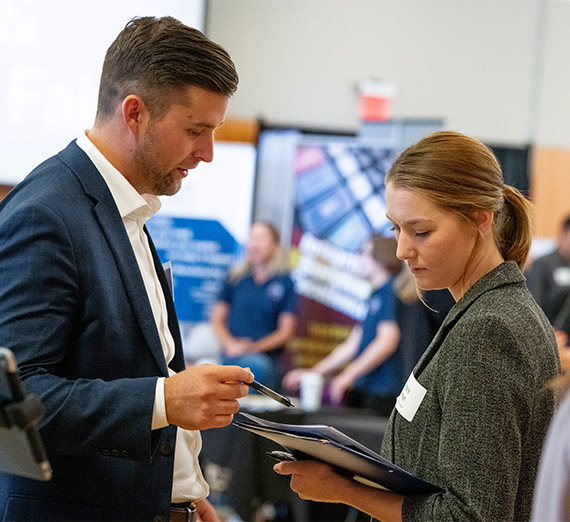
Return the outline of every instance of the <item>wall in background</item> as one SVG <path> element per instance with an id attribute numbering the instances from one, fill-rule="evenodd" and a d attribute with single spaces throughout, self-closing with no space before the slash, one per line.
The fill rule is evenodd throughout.
<path id="1" fill-rule="evenodd" d="M 570 194 L 570 174 L 559 161 L 546 159 L 570 148 L 570 66 L 570 3 L 566 0 L 249 0 L 208 0 L 206 30 L 209 36 L 223 45 L 234 58 L 240 74 L 240 88 L 230 103 L 229 116 L 240 118 L 262 118 L 273 124 L 287 124 L 347 130 L 359 128 L 357 83 L 365 77 L 378 77 L 394 82 L 399 92 L 392 105 L 392 116 L 400 118 L 444 118 L 447 127 L 476 137 L 494 145 L 523 146 L 531 144 L 538 158 L 531 160 L 531 190 L 548 185 L 551 178 L 562 184 L 562 193 Z M 550 236 L 560 216 L 570 211 L 570 198 L 558 198 L 556 206 L 539 196 L 537 236 Z"/>
<path id="2" fill-rule="evenodd" d="M 62 149 L 81 132 L 93 124 L 96 109 L 99 78 L 106 50 L 120 31 L 133 16 L 170 14 L 191 25 L 203 30 L 204 7 L 205 0 L 100 0 L 96 2 L 79 2 L 72 0 L 0 0 L 0 68 L 2 75 L 0 86 L 0 184 L 16 184 L 35 166 Z"/>
<path id="3" fill-rule="evenodd" d="M 569 54 L 570 32 L 564 30 L 570 23 L 570 3 L 557 1 L 516 0 L 287 0 L 209 0 L 207 26 L 209 36 L 224 45 L 235 59 L 241 78 L 241 85 L 230 107 L 233 116 L 263 117 L 272 122 L 355 128 L 358 123 L 357 83 L 365 77 L 378 77 L 394 82 L 400 91 L 392 104 L 395 117 L 444 117 L 450 127 L 492 142 L 518 144 L 541 140 L 536 131 L 548 127 L 549 145 L 570 143 L 570 127 L 561 124 L 558 132 L 552 127 L 561 115 L 550 107 L 564 101 L 561 94 L 570 88 L 567 67 L 562 67 L 560 54 Z M 545 103 L 543 92 L 548 93 L 549 104 Z"/>
<path id="4" fill-rule="evenodd" d="M 570 33 L 568 29 L 570 22 L 570 3 L 566 0 L 548 1 L 539 2 L 543 7 L 541 37 L 538 54 L 540 58 L 536 71 L 538 98 L 531 100 L 531 104 L 537 104 L 536 111 L 536 136 L 535 143 L 541 146 L 570 148 L 570 104 L 568 94 L 570 90 Z"/>
<path id="5" fill-rule="evenodd" d="M 554 179 L 570 194 L 570 173 L 556 157 L 570 149 L 570 70 L 568 57 L 570 50 L 570 1 L 562 0 L 312 0 L 169 0 L 159 4 L 154 0 L 114 3 L 110 9 L 101 9 L 101 4 L 84 6 L 70 0 L 55 0 L 47 4 L 39 0 L 0 0 L 0 66 L 5 73 L 0 88 L 0 184 L 13 185 L 40 161 L 62 148 L 93 120 L 98 76 L 105 49 L 128 18 L 138 14 L 172 14 L 195 26 L 202 27 L 203 4 L 207 3 L 206 33 L 230 50 L 241 75 L 241 86 L 230 104 L 228 117 L 249 120 L 261 117 L 272 123 L 350 130 L 359 127 L 357 81 L 372 75 L 393 81 L 400 90 L 392 105 L 394 117 L 444 117 L 448 126 L 495 144 L 522 146 L 532 143 L 538 156 L 532 162 L 532 188 L 539 191 Z M 537 234 L 550 236 L 551 221 L 570 211 L 570 198 L 557 198 L 557 205 L 547 208 L 547 221 L 539 214 Z M 87 52 L 84 48 L 96 35 L 100 40 L 99 48 Z"/>
<path id="6" fill-rule="evenodd" d="M 538 236 L 545 237 L 556 237 L 559 230 L 559 225 L 566 216 L 570 215 L 570 150 L 542 147 L 534 149 L 531 168 L 532 175 L 531 180 L 531 189 L 532 199 L 537 209 L 536 215 L 535 228 Z"/>
<path id="7" fill-rule="evenodd" d="M 10 185 L 0 185 L 0 201 L 6 196 L 11 189 L 13 187 Z"/>

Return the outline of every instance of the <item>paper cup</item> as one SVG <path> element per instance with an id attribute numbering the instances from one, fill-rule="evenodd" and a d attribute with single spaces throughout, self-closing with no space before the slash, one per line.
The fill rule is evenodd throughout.
<path id="1" fill-rule="evenodd" d="M 313 372 L 309 372 L 302 375 L 300 383 L 300 390 L 301 408 L 306 411 L 316 411 L 320 409 L 322 401 L 324 378 L 321 374 Z"/>

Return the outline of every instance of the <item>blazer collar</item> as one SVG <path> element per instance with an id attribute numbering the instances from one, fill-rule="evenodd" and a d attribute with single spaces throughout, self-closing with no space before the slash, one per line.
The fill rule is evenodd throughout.
<path id="1" fill-rule="evenodd" d="M 148 345 L 163 375 L 168 376 L 164 355 L 151 307 L 146 295 L 146 289 L 141 275 L 137 267 L 137 262 L 122 220 L 114 200 L 102 176 L 85 153 L 73 142 L 57 156 L 74 172 L 85 192 L 94 202 L 94 211 L 108 242 L 114 257 L 117 268 L 122 278 L 127 295 Z M 177 352 L 182 351 L 176 318 L 169 319 L 169 325 L 173 327 L 175 322 L 176 334 L 173 333 Z M 164 279 L 159 277 L 167 300 L 171 299 L 169 289 L 164 287 Z M 162 271 L 160 264 L 155 263 L 158 272 Z M 172 314 L 169 307 L 169 318 Z"/>
<path id="2" fill-rule="evenodd" d="M 514 261 L 507 261 L 502 263 L 478 280 L 450 310 L 443 323 L 414 370 L 414 374 L 416 378 L 418 377 L 438 350 L 448 333 L 476 300 L 490 290 L 509 284 L 515 284 L 524 282 L 525 278 Z"/>
<path id="3" fill-rule="evenodd" d="M 465 310 L 471 306 L 481 295 L 492 289 L 508 284 L 523 282 L 525 280 L 515 261 L 506 261 L 496 267 L 477 281 L 452 308 L 444 321 L 443 325 L 454 320 L 458 316 L 463 314 Z"/>

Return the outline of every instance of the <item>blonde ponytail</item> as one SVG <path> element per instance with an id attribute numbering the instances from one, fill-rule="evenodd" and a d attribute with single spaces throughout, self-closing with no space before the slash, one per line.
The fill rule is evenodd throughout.
<path id="1" fill-rule="evenodd" d="M 504 185 L 504 206 L 496 213 L 495 220 L 495 240 L 504 259 L 515 261 L 521 270 L 524 268 L 530 248 L 532 239 L 533 217 L 533 205 L 515 188 L 509 185 Z"/>

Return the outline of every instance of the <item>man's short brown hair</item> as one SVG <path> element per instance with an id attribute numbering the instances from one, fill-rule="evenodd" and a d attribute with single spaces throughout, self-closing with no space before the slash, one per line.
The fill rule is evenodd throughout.
<path id="1" fill-rule="evenodd" d="M 178 20 L 169 16 L 160 18 L 150 17 L 134 17 L 119 34 L 106 53 L 101 77 L 97 113 L 97 119 L 105 120 L 111 117 L 119 103 L 130 94 L 135 94 L 141 97 L 153 117 L 160 117 L 167 112 L 175 95 L 187 86 L 197 86 L 212 92 L 230 97 L 237 90 L 238 78 L 235 66 L 228 53 L 221 47 L 207 38 L 202 32 L 187 26 Z"/>

